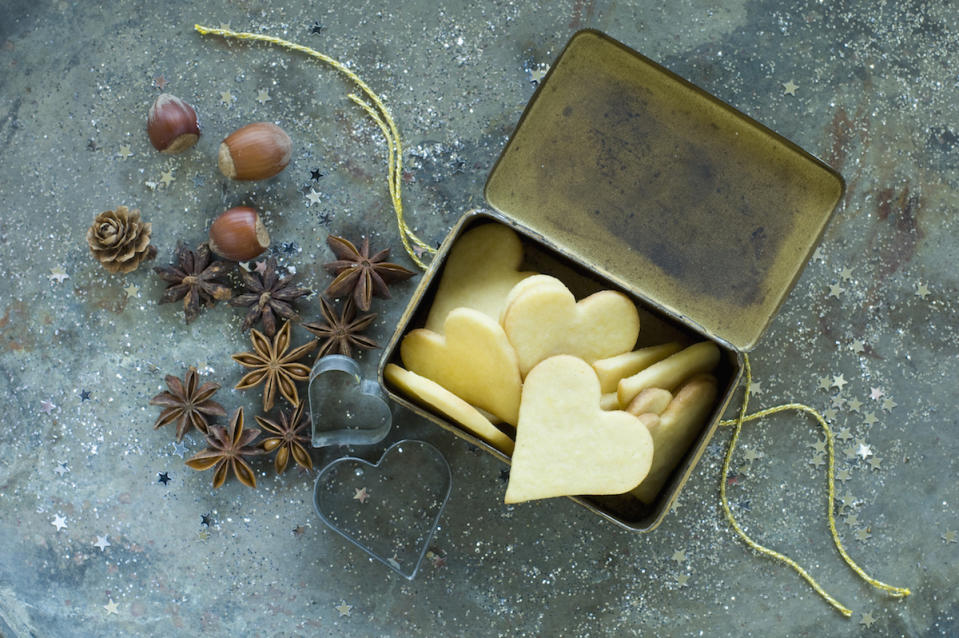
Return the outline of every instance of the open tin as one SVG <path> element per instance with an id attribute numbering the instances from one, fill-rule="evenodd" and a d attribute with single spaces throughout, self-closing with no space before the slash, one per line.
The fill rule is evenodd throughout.
<path id="1" fill-rule="evenodd" d="M 630 296 L 640 313 L 641 329 L 637 348 L 675 340 L 685 345 L 709 339 L 723 352 L 718 369 L 719 397 L 711 416 L 653 503 L 647 505 L 628 495 L 571 497 L 604 518 L 632 531 L 651 531 L 662 521 L 708 444 L 742 374 L 743 353 L 752 348 L 795 283 L 845 190 L 841 176 L 805 151 L 726 104 L 602 33 L 586 30 L 574 35 L 532 98 L 486 184 L 485 197 L 495 212 L 473 211 L 463 216 L 450 232 L 411 299 L 379 364 L 379 381 L 394 400 L 508 463 L 510 458 L 436 412 L 422 408 L 384 380 L 387 363 L 401 364 L 398 346 L 405 333 L 424 324 L 450 250 L 463 233 L 479 224 L 505 224 L 517 232 L 525 247 L 525 269 L 558 276 L 579 299 L 600 289 L 618 290 Z"/>

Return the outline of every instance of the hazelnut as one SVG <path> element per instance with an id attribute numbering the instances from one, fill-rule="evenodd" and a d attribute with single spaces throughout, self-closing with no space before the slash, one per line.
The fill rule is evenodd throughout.
<path id="1" fill-rule="evenodd" d="M 152 145 L 162 153 L 179 153 L 193 146 L 197 141 L 200 134 L 200 128 L 195 111 L 191 106 L 179 98 L 170 94 L 164 93 L 156 98 L 148 113 L 147 132 Z"/>
<path id="2" fill-rule="evenodd" d="M 229 209 L 217 217 L 212 224 L 209 231 L 209 247 L 216 254 L 226 259 L 234 261 L 246 261 L 252 259 L 262 253 L 270 245 L 270 237 L 256 210 L 250 207 L 241 206 Z"/>
<path id="3" fill-rule="evenodd" d="M 225 176 L 239 180 L 258 180 L 272 177 L 282 171 L 289 163 L 292 147 L 291 139 L 280 127 L 268 122 L 260 122 L 247 125 L 235 131 L 225 138 L 219 147 L 218 160 L 220 170 Z"/>

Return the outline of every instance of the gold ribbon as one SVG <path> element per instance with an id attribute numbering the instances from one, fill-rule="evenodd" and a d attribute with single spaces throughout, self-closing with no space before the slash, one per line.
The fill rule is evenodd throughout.
<path id="1" fill-rule="evenodd" d="M 826 434 L 828 458 L 827 475 L 828 507 L 827 511 L 830 530 L 834 544 L 843 559 L 857 575 L 872 586 L 885 591 L 896 597 L 904 597 L 912 594 L 909 589 L 892 586 L 871 577 L 853 561 L 845 549 L 839 537 L 836 526 L 834 512 L 835 497 L 834 476 L 834 442 L 832 430 L 821 414 L 813 408 L 802 404 L 792 403 L 777 406 L 746 415 L 751 388 L 751 369 L 748 355 L 744 355 L 746 379 L 743 402 L 737 418 L 719 422 L 724 426 L 735 426 L 723 464 L 720 488 L 721 504 L 726 517 L 733 528 L 749 547 L 760 553 L 784 562 L 795 570 L 830 604 L 848 618 L 853 612 L 827 593 L 811 575 L 793 560 L 781 553 L 761 545 L 748 536 L 737 522 L 729 506 L 726 491 L 728 471 L 743 423 L 763 418 L 776 413 L 792 410 L 808 413 L 814 417 Z"/>
<path id="2" fill-rule="evenodd" d="M 195 30 L 204 35 L 216 35 L 227 38 L 265 42 L 309 55 L 331 66 L 355 83 L 367 97 L 369 102 L 354 93 L 348 94 L 349 99 L 361 107 L 378 126 L 387 142 L 388 189 L 401 233 L 401 238 L 404 248 L 416 265 L 425 270 L 428 268 L 410 244 L 411 241 L 425 253 L 434 254 L 436 250 L 420 239 L 405 223 L 402 199 L 402 147 L 399 132 L 392 117 L 380 98 L 362 79 L 342 63 L 326 55 L 307 47 L 275 37 L 245 32 L 237 32 L 227 29 L 206 27 L 195 23 Z"/>

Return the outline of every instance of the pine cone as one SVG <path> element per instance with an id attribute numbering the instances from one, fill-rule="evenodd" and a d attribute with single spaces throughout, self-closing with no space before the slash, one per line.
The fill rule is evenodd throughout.
<path id="1" fill-rule="evenodd" d="M 141 222 L 139 209 L 130 210 L 125 206 L 118 206 L 115 211 L 106 211 L 97 216 L 87 233 L 86 238 L 92 253 L 110 273 L 128 273 L 136 269 L 142 261 L 156 257 L 156 248 L 150 244 L 151 223 Z"/>

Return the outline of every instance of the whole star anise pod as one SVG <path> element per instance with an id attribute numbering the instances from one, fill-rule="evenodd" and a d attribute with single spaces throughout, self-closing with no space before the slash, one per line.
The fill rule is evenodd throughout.
<path id="1" fill-rule="evenodd" d="M 248 389 L 264 381 L 263 411 L 267 412 L 274 407 L 277 389 L 295 407 L 300 401 L 296 386 L 296 381 L 304 381 L 308 379 L 310 371 L 308 366 L 296 362 L 315 348 L 317 344 L 315 339 L 287 353 L 290 343 L 290 322 L 286 321 L 271 341 L 256 329 L 251 330 L 251 338 L 255 352 L 235 354 L 231 357 L 240 364 L 253 370 L 242 377 L 234 389 Z"/>
<path id="2" fill-rule="evenodd" d="M 257 415 L 255 418 L 258 424 L 267 432 L 273 435 L 263 440 L 260 444 L 264 451 L 269 452 L 276 450 L 274 464 L 277 474 L 283 473 L 287 468 L 289 457 L 292 456 L 295 462 L 303 468 L 313 470 L 312 458 L 304 444 L 309 444 L 310 438 L 300 433 L 306 426 L 308 421 L 303 419 L 305 403 L 301 402 L 291 414 L 284 410 L 280 410 L 280 423 L 276 422 Z"/>
<path id="3" fill-rule="evenodd" d="M 151 399 L 149 404 L 164 406 L 165 408 L 158 417 L 154 425 L 155 429 L 167 424 L 176 421 L 177 425 L 176 434 L 177 441 L 181 441 L 185 433 L 192 427 L 206 434 L 208 430 L 207 416 L 227 416 L 223 406 L 211 399 L 221 386 L 217 383 L 207 382 L 197 387 L 198 379 L 197 368 L 190 366 L 184 380 L 172 375 L 164 377 L 170 391 L 162 392 Z"/>
<path id="4" fill-rule="evenodd" d="M 321 343 L 317 358 L 333 353 L 352 356 L 352 347 L 369 350 L 379 347 L 376 341 L 360 334 L 369 327 L 376 317 L 375 313 L 365 314 L 356 319 L 356 307 L 352 297 L 347 298 L 341 315 L 337 316 L 333 309 L 326 299 L 321 297 L 321 312 L 326 324 L 313 322 L 300 324 L 306 329 L 321 339 Z"/>
<path id="5" fill-rule="evenodd" d="M 417 274 L 399 265 L 384 261 L 389 255 L 390 249 L 385 249 L 370 257 L 369 238 L 364 238 L 361 251 L 349 240 L 329 234 L 327 243 L 338 259 L 323 266 L 336 276 L 324 293 L 333 298 L 351 294 L 360 310 L 369 311 L 373 295 L 389 299 L 388 283 L 405 280 Z"/>
<path id="6" fill-rule="evenodd" d="M 260 455 L 264 452 L 258 447 L 248 445 L 259 436 L 260 431 L 255 429 L 244 430 L 244 418 L 243 409 L 239 408 L 233 415 L 227 429 L 220 426 L 210 426 L 207 438 L 208 447 L 186 461 L 186 465 L 197 471 L 202 471 L 215 467 L 212 486 L 217 489 L 224 483 L 231 469 L 240 482 L 252 488 L 256 487 L 255 473 L 243 457 Z"/>
<path id="7" fill-rule="evenodd" d="M 273 256 L 266 261 L 262 277 L 255 273 L 250 273 L 239 267 L 238 271 L 248 291 L 233 298 L 228 302 L 235 307 L 248 307 L 249 310 L 242 326 L 243 331 L 249 330 L 257 320 L 261 320 L 264 333 L 271 338 L 276 332 L 276 315 L 288 320 L 294 320 L 298 318 L 291 304 L 298 298 L 310 294 L 311 290 L 291 285 L 292 276 L 281 278 L 277 276 L 277 262 Z"/>
<path id="8" fill-rule="evenodd" d="M 200 304 L 212 306 L 218 301 L 230 299 L 232 295 L 230 287 L 221 280 L 233 265 L 228 261 L 213 261 L 211 250 L 206 243 L 200 245 L 195 252 L 191 250 L 182 242 L 178 242 L 175 255 L 176 263 L 166 267 L 154 267 L 154 271 L 169 284 L 158 303 L 167 303 L 183 299 L 184 313 L 188 324 L 199 314 Z"/>

